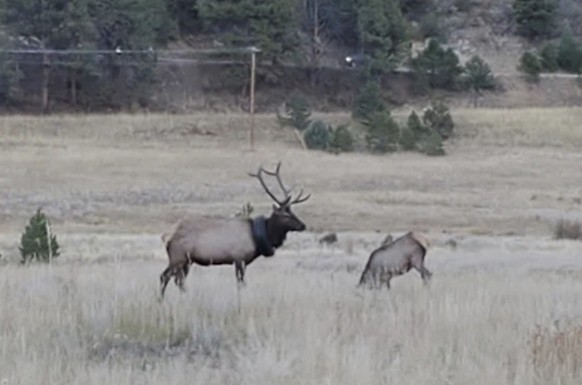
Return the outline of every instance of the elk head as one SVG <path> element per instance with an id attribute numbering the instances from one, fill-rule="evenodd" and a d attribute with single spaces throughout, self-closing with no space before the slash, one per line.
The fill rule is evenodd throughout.
<path id="1" fill-rule="evenodd" d="M 278 162 L 275 171 L 267 171 L 261 165 L 256 173 L 249 173 L 249 176 L 256 177 L 265 191 L 272 199 L 275 203 L 271 215 L 268 220 L 271 231 L 277 231 L 283 234 L 289 231 L 304 231 L 306 227 L 304 223 L 293 213 L 291 209 L 292 205 L 304 202 L 310 198 L 310 193 L 303 197 L 303 190 L 301 190 L 297 197 L 293 198 L 291 194 L 292 189 L 287 189 L 283 183 L 280 176 L 280 170 L 281 162 Z M 279 186 L 283 192 L 284 196 L 282 200 L 278 199 L 268 187 L 263 178 L 264 174 L 275 177 Z"/>

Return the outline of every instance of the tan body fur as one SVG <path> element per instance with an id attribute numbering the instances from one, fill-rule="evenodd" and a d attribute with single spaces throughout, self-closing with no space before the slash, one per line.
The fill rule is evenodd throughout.
<path id="1" fill-rule="evenodd" d="M 388 244 L 384 244 L 372 252 L 361 276 L 359 285 L 370 284 L 378 288 L 385 284 L 387 288 L 390 288 L 390 280 L 395 276 L 405 274 L 413 268 L 419 271 L 424 282 L 431 278 L 432 273 L 424 266 L 424 260 L 429 244 L 428 240 L 418 233 L 413 232 L 409 232 Z"/>
<path id="2" fill-rule="evenodd" d="M 260 255 L 267 257 L 273 256 L 276 249 L 283 245 L 288 232 L 295 231 L 304 231 L 306 226 L 291 210 L 292 205 L 304 202 L 309 199 L 310 195 L 303 196 L 303 190 L 293 199 L 290 190 L 285 187 L 279 175 L 280 167 L 280 161 L 274 171 L 267 171 L 260 166 L 256 174 L 248 174 L 257 178 L 265 191 L 276 203 L 273 208 L 269 217 L 259 216 L 252 219 L 248 218 L 217 218 L 193 217 L 182 220 L 171 235 L 162 234 L 169 260 L 169 265 L 160 276 L 161 294 L 162 298 L 169 281 L 173 276 L 177 286 L 184 292 L 184 280 L 188 274 L 190 265 L 194 263 L 203 266 L 234 264 L 237 281 L 244 285 L 245 268 Z M 277 198 L 270 190 L 263 179 L 263 175 L 274 176 L 284 195 L 283 199 Z"/>

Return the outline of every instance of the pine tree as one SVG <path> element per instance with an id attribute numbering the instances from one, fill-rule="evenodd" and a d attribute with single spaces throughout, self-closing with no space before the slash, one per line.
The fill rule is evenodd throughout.
<path id="1" fill-rule="evenodd" d="M 297 10 L 295 0 L 272 0 L 268 1 L 260 0 L 198 0 L 198 11 L 207 31 L 221 33 L 229 44 L 243 47 L 256 46 L 262 50 L 261 57 L 266 60 L 270 60 L 279 65 L 285 58 L 293 57 L 299 47 L 299 40 L 296 32 Z"/>
<path id="2" fill-rule="evenodd" d="M 377 81 L 369 80 L 361 87 L 354 101 L 352 109 L 352 117 L 357 120 L 364 121 L 368 120 L 371 116 L 377 112 L 385 111 L 386 107 L 381 97 L 380 91 L 380 87 Z"/>
<path id="3" fill-rule="evenodd" d="M 564 31 L 558 46 L 557 59 L 557 63 L 560 68 L 571 73 L 579 73 L 582 66 L 582 48 L 580 44 L 573 35 L 571 30 L 568 26 Z"/>
<path id="4" fill-rule="evenodd" d="M 375 112 L 364 124 L 366 128 L 366 141 L 368 148 L 371 152 L 380 153 L 392 152 L 396 151 L 399 140 L 400 132 L 399 126 L 393 118 L 388 110 Z"/>
<path id="5" fill-rule="evenodd" d="M 460 63 L 459 58 L 451 48 L 445 49 L 440 45 L 436 39 L 430 39 L 428 46 L 417 57 L 412 60 L 412 66 L 419 79 L 427 81 L 429 86 L 433 88 L 455 89 L 458 83 L 460 76 L 464 70 Z"/>
<path id="6" fill-rule="evenodd" d="M 467 62 L 465 66 L 469 88 L 470 87 L 474 94 L 474 105 L 476 108 L 478 96 L 482 95 L 482 90 L 490 90 L 495 88 L 495 79 L 487 63 L 478 56 L 475 55 Z"/>
<path id="7" fill-rule="evenodd" d="M 430 134 L 423 138 L 423 139 L 419 144 L 419 148 L 421 152 L 427 155 L 432 156 L 441 156 L 446 154 L 443 147 L 443 140 L 441 136 L 436 130 L 430 130 Z"/>
<path id="8" fill-rule="evenodd" d="M 82 43 L 89 39 L 92 31 L 92 26 L 87 10 L 88 0 L 5 0 L 4 24 L 10 33 L 17 36 L 23 36 L 32 41 L 36 41 L 39 49 L 64 49 L 79 48 Z M 50 54 L 44 54 L 38 63 L 42 66 L 42 85 L 41 108 L 43 112 L 48 112 L 48 107 L 50 92 L 49 88 L 52 63 Z"/>
<path id="9" fill-rule="evenodd" d="M 289 126 L 293 127 L 299 131 L 304 131 L 311 125 L 311 108 L 307 99 L 302 93 L 293 93 L 285 104 L 285 110 L 286 116 L 281 115 L 277 110 L 277 118 L 282 126 Z"/>
<path id="10" fill-rule="evenodd" d="M 34 216 L 30 217 L 29 224 L 26 226 L 25 231 L 22 235 L 19 249 L 21 254 L 21 263 L 27 263 L 34 260 L 47 263 L 60 255 L 60 248 L 55 235 L 51 233 L 49 238 L 50 222 L 44 213 L 39 208 Z"/>
<path id="11" fill-rule="evenodd" d="M 361 45 L 364 53 L 369 59 L 369 70 L 372 77 L 379 75 L 397 66 L 402 59 L 406 44 L 409 40 L 407 32 L 406 21 L 401 12 L 400 5 L 398 0 L 361 0 L 358 6 L 358 26 Z"/>
<path id="12" fill-rule="evenodd" d="M 555 0 L 514 0 L 513 5 L 513 9 L 515 20 L 518 26 L 518 33 L 526 37 L 532 38 L 545 37 L 551 36 L 555 28 L 558 2 Z"/>
<path id="13" fill-rule="evenodd" d="M 539 79 L 542 68 L 541 62 L 539 58 L 534 53 L 527 51 L 522 54 L 519 61 L 518 70 L 524 74 L 526 81 L 533 83 L 538 83 Z"/>

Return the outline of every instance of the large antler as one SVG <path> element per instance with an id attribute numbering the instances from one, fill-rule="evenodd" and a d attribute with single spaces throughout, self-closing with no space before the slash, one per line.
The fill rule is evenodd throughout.
<path id="1" fill-rule="evenodd" d="M 299 193 L 298 197 L 291 201 L 292 198 L 291 193 L 292 189 L 287 189 L 284 184 L 280 176 L 280 172 L 281 162 L 279 161 L 274 171 L 265 170 L 261 165 L 258 169 L 257 173 L 248 173 L 249 175 L 258 179 L 266 193 L 281 207 L 294 204 L 305 202 L 310 196 L 310 194 L 302 198 L 303 190 Z M 276 177 L 278 183 L 284 195 L 284 199 L 281 201 L 271 192 L 266 184 L 263 179 L 262 174 L 264 173 L 268 175 Z"/>

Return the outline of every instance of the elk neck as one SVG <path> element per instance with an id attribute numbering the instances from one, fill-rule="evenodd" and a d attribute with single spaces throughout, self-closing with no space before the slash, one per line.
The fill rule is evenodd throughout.
<path id="1" fill-rule="evenodd" d="M 271 217 L 266 219 L 266 223 L 267 237 L 271 245 L 275 248 L 279 248 L 283 243 L 285 241 L 288 230 L 282 226 L 277 224 Z"/>

